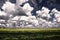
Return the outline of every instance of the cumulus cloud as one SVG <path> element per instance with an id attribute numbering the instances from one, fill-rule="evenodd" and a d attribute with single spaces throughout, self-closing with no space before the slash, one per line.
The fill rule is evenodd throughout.
<path id="1" fill-rule="evenodd" d="M 15 0 L 17 1 L 17 5 L 23 5 L 21 4 L 25 2 L 29 0 Z"/>
<path id="2" fill-rule="evenodd" d="M 42 12 L 41 10 L 42 14 L 41 12 L 42 16 L 43 17 L 49 17 L 49 12 L 50 10 L 48 8 L 44 7 L 42 7 Z"/>
<path id="3" fill-rule="evenodd" d="M 0 16 L 7 16 L 7 12 L 6 14 L 5 12 L 0 10 Z"/>
<path id="4" fill-rule="evenodd" d="M 8 1 L 2 6 L 3 12 L 4 10 L 7 14 L 11 15 L 9 14 L 18 15 L 20 15 L 18 14 L 24 15 L 25 13 L 23 9 L 21 9 L 23 8 L 19 6 Z"/>
<path id="5" fill-rule="evenodd" d="M 29 5 L 31 4 L 27 3 L 23 6 L 23 10 L 25 10 L 26 14 L 29 16 L 33 15 L 31 13 L 31 12 L 34 8 Z"/>
<path id="6" fill-rule="evenodd" d="M 29 21 L 29 17 L 25 16 L 21 16 L 20 20 L 22 20 Z"/>
<path id="7" fill-rule="evenodd" d="M 54 14 L 55 18 L 56 21 L 59 22 L 60 22 L 59 18 L 60 20 L 60 11 L 59 11 L 55 8 L 51 11 L 51 15 Z"/>
<path id="8" fill-rule="evenodd" d="M 8 17 L 7 13 L 5 13 L 5 12 L 0 10 L 0 19 L 7 20 L 9 19 L 9 15 Z"/>
<path id="9" fill-rule="evenodd" d="M 41 26 L 42 28 L 48 28 L 51 27 L 52 28 L 52 27 L 58 27 L 60 22 L 60 11 L 58 11 L 56 8 L 52 9 L 52 11 L 45 7 L 42 7 L 42 9 L 41 10 L 36 11 L 38 17 L 37 17 L 38 19 L 37 20 L 39 21 L 39 26 Z M 52 21 L 49 21 L 49 18 L 51 20 L 50 18 L 53 18 L 53 22 Z M 53 15 L 53 13 L 55 18 L 53 18 L 51 15 Z M 45 20 L 44 17 L 45 17 Z M 47 21 L 46 18 L 47 18 Z M 51 11 L 51 12 L 50 11 Z M 49 13 L 50 12 L 50 13 Z"/>
<path id="10" fill-rule="evenodd" d="M 42 9 L 37 11 L 36 12 L 37 15 L 36 16 L 32 16 L 32 13 L 31 13 L 34 8 L 29 5 L 31 4 L 27 3 L 23 5 L 25 6 L 21 7 L 20 6 L 21 4 L 29 0 L 17 0 L 17 4 L 14 4 L 8 1 L 6 1 L 4 5 L 2 7 L 3 11 L 0 11 L 0 19 L 2 15 L 3 18 L 5 18 L 4 20 L 8 18 L 8 23 L 6 24 L 10 27 L 11 26 L 12 27 L 14 23 L 15 28 L 18 24 L 21 25 L 19 24 L 21 20 L 23 21 L 22 24 L 24 24 L 20 27 L 25 28 L 23 27 L 32 28 L 46 28 L 59 27 L 60 21 L 60 11 L 59 11 L 55 8 L 51 10 L 50 10 L 46 7 L 42 7 Z M 53 21 L 50 21 L 51 18 L 53 18 Z M 53 15 L 54 14 L 54 18 L 50 15 Z M 4 16 L 5 17 L 3 17 L 3 16 Z M 26 24 L 25 25 L 25 23 L 26 23 Z"/>
<path id="11" fill-rule="evenodd" d="M 2 9 L 8 13 L 12 11 L 15 11 L 15 4 L 11 4 L 13 3 L 7 1 L 2 7 Z"/>
<path id="12" fill-rule="evenodd" d="M 48 20 L 50 17 L 51 19 L 50 13 L 49 15 L 50 10 L 48 8 L 44 7 L 42 7 L 42 9 L 38 11 L 36 11 L 37 15 L 38 16 L 42 18 L 44 18 Z"/>

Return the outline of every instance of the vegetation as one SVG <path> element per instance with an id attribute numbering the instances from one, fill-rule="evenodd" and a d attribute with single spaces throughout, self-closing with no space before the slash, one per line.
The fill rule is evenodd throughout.
<path id="1" fill-rule="evenodd" d="M 60 38 L 60 28 L 48 28 L 39 29 L 37 28 L 35 29 L 31 28 L 33 29 L 29 28 L 30 29 L 26 28 L 25 29 L 23 28 L 19 29 L 21 28 L 0 28 L 0 40 L 59 40 Z"/>

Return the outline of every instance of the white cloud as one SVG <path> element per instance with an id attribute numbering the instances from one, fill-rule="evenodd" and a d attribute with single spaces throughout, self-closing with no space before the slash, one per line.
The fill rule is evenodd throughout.
<path id="1" fill-rule="evenodd" d="M 37 16 L 40 16 L 42 18 L 46 17 L 47 19 L 51 18 L 50 13 L 49 15 L 50 10 L 48 8 L 44 7 L 42 7 L 42 9 L 38 11 L 35 12 L 39 15 Z"/>
<path id="2" fill-rule="evenodd" d="M 21 16 L 20 20 L 29 21 L 29 17 L 25 16 Z"/>
<path id="3" fill-rule="evenodd" d="M 31 4 L 27 3 L 23 6 L 23 9 L 27 15 L 31 16 L 32 15 L 31 12 L 34 8 L 29 5 Z"/>
<path id="4" fill-rule="evenodd" d="M 31 12 L 33 10 L 33 6 L 32 8 L 29 3 L 26 3 L 23 7 L 23 9 L 27 11 L 27 12 Z"/>
<path id="5" fill-rule="evenodd" d="M 34 16 L 29 16 L 30 19 L 36 19 L 36 17 Z"/>
<path id="6" fill-rule="evenodd" d="M 41 13 L 42 11 L 41 15 L 42 13 L 42 17 L 49 17 L 49 12 L 50 10 L 48 8 L 44 7 L 42 7 Z"/>
<path id="7" fill-rule="evenodd" d="M 20 16 L 14 16 L 16 17 L 12 18 L 12 20 L 16 20 L 16 22 L 19 18 L 20 20 Z"/>
<path id="8" fill-rule="evenodd" d="M 54 13 L 55 19 L 58 23 L 59 21 L 60 23 L 60 11 L 58 11 L 55 7 L 51 12 L 53 15 Z"/>
<path id="9" fill-rule="evenodd" d="M 2 8 L 4 11 L 0 11 L 0 16 L 7 16 L 9 14 L 9 17 L 12 17 L 13 15 L 12 14 L 18 14 L 18 13 L 21 13 L 22 14 L 23 12 L 26 13 L 26 15 L 28 15 L 28 16 L 18 16 L 17 15 L 15 17 L 11 18 L 11 20 L 10 20 L 10 18 L 9 18 L 9 23 L 11 20 L 17 20 L 18 21 L 19 20 L 20 21 L 21 20 L 27 21 L 33 24 L 32 25 L 28 25 L 24 27 L 28 27 L 29 26 L 29 28 L 31 27 L 31 28 L 34 28 L 35 27 L 37 28 L 37 27 L 40 27 L 40 28 L 49 28 L 49 27 L 54 27 L 55 26 L 58 27 L 59 24 L 57 23 L 58 22 L 60 23 L 60 11 L 58 11 L 55 7 L 52 11 L 45 7 L 42 7 L 42 9 L 35 12 L 37 13 L 37 16 L 40 16 L 40 17 L 36 18 L 36 16 L 32 16 L 32 13 L 31 12 L 35 8 L 31 7 L 29 3 L 26 3 L 23 7 L 18 6 L 25 2 L 29 0 L 17 0 L 17 5 L 7 1 L 2 7 Z M 53 19 L 53 22 L 52 21 L 46 21 L 49 20 L 52 17 L 50 15 L 53 15 L 54 14 L 55 18 Z M 45 17 L 47 18 L 47 20 L 46 19 L 43 19 Z M 49 13 L 51 11 L 51 13 Z M 9 26 L 9 24 L 7 24 Z M 0 20 L 1 21 L 1 20 Z M 23 23 L 24 24 L 24 23 Z M 27 24 L 28 24 L 28 23 Z M 11 24 L 12 25 L 12 24 Z M 24 26 L 24 25 L 23 26 Z M 23 28 L 23 27 L 22 27 Z"/>
<path id="10" fill-rule="evenodd" d="M 21 4 L 25 2 L 29 0 L 15 0 L 17 1 L 17 5 L 23 5 Z"/>
<path id="11" fill-rule="evenodd" d="M 38 10 L 37 12 L 36 10 L 37 16 L 41 16 L 42 14 L 41 10 Z"/>
<path id="12" fill-rule="evenodd" d="M 7 12 L 6 14 L 5 12 L 0 10 L 0 16 L 7 16 Z"/>
<path id="13" fill-rule="evenodd" d="M 19 6 L 8 1 L 2 6 L 2 9 L 9 15 L 14 15 L 23 14 L 24 16 L 25 13 L 23 9 L 21 9 L 23 8 Z"/>
<path id="14" fill-rule="evenodd" d="M 31 16 L 32 16 L 32 13 L 31 12 L 27 12 L 26 15 Z"/>
<path id="15" fill-rule="evenodd" d="M 2 7 L 2 8 L 5 12 L 10 13 L 11 11 L 15 11 L 15 4 L 12 3 L 7 1 Z"/>
<path id="16" fill-rule="evenodd" d="M 44 13 L 48 14 L 50 10 L 48 8 L 44 7 L 42 7 L 42 12 L 46 12 Z"/>

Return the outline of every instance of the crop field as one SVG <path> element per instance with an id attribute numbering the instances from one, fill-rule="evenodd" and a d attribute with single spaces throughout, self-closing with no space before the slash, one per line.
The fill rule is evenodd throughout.
<path id="1" fill-rule="evenodd" d="M 32 29 L 34 28 L 30 29 L 32 28 L 0 28 L 0 40 L 60 40 L 60 28 L 43 28 L 37 29 L 39 28 Z"/>

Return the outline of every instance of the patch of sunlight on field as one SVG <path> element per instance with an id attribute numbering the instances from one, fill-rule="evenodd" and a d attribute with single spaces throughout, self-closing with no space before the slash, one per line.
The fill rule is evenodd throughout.
<path id="1" fill-rule="evenodd" d="M 37 32 L 42 31 L 55 31 L 60 30 L 60 28 L 0 28 L 0 31 L 29 31 L 29 32 L 33 31 Z"/>

